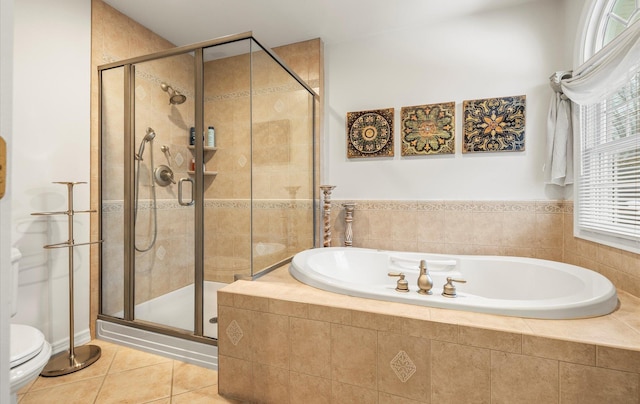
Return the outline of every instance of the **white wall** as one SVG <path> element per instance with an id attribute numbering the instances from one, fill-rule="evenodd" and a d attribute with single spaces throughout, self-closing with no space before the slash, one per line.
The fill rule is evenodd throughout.
<path id="1" fill-rule="evenodd" d="M 9 341 L 10 297 L 11 286 L 10 261 L 11 227 L 11 181 L 7 176 L 7 181 L 4 198 L 0 202 L 0 359 L 0 403 L 9 402 L 10 387 L 9 382 L 9 344 L 5 341 Z M 13 0 L 0 0 L 0 135 L 6 140 L 9 160 L 11 158 L 10 153 L 12 145 L 12 107 L 11 103 L 12 93 L 12 61 L 13 39 Z"/>
<path id="2" fill-rule="evenodd" d="M 12 244 L 21 250 L 22 254 L 18 307 L 18 314 L 11 321 L 32 325 L 41 329 L 56 351 L 68 349 L 68 249 L 44 250 L 43 245 L 67 241 L 67 216 L 45 218 L 30 216 L 35 211 L 67 211 L 67 190 L 65 186 L 51 183 L 55 181 L 90 181 L 90 72 L 91 0 L 15 0 L 13 125 L 12 208 Z M 75 250 L 75 318 L 76 344 L 88 341 L 89 311 L 89 247 L 80 247 Z M 89 215 L 75 215 L 75 242 L 89 241 Z M 75 210 L 89 209 L 89 185 L 77 185 L 75 195 Z"/>
<path id="3" fill-rule="evenodd" d="M 337 199 L 450 200 L 537 200 L 562 198 L 565 191 L 544 186 L 542 168 L 544 161 L 546 118 L 551 94 L 547 80 L 553 71 L 571 69 L 573 50 L 566 45 L 574 39 L 575 27 L 566 26 L 565 1 L 543 0 L 476 14 L 463 15 L 449 21 L 385 33 L 370 38 L 325 45 L 326 113 L 323 153 L 323 183 L 337 185 L 332 196 Z M 481 98 L 500 97 L 526 94 L 526 151 L 520 152 L 481 153 L 462 154 L 462 101 Z M 456 155 L 404 158 L 400 157 L 400 107 L 456 101 Z M 395 107 L 395 158 L 346 159 L 346 112 Z"/>

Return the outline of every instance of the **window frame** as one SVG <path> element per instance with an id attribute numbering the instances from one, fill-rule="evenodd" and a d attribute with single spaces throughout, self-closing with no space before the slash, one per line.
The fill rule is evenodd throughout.
<path id="1" fill-rule="evenodd" d="M 579 123 L 575 127 L 574 136 L 576 140 L 574 143 L 575 167 L 574 202 L 574 237 L 584 239 L 616 248 L 640 254 L 640 235 L 634 236 L 636 240 L 616 236 L 606 231 L 593 230 L 581 226 L 582 212 L 588 210 L 582 206 L 588 206 L 588 201 L 581 199 L 582 184 L 584 183 L 583 172 L 583 130 L 585 117 L 583 113 L 585 107 L 576 105 L 575 121 Z M 605 37 L 609 16 L 618 0 L 594 0 L 585 9 L 582 20 L 584 25 L 576 57 L 576 66 L 580 66 L 605 46 Z M 597 105 L 603 105 L 601 114 L 596 117 L 603 120 L 609 119 L 606 110 L 613 97 L 606 99 Z M 640 143 L 640 133 L 635 133 L 636 141 Z M 640 2 L 636 1 L 636 9 L 640 8 Z M 616 177 L 618 173 L 610 172 L 611 176 Z M 640 110 L 635 110 L 636 117 L 640 114 Z M 614 191 L 624 190 L 616 187 Z M 590 192 L 595 192 L 592 188 Z"/>

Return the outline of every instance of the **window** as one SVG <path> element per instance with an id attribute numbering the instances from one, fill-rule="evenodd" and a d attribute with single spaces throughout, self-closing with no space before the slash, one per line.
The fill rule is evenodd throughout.
<path id="1" fill-rule="evenodd" d="M 625 76 L 598 98 L 580 106 L 579 166 L 575 202 L 575 230 L 576 236 L 631 251 L 640 253 L 640 62 L 635 61 L 624 68 Z M 591 36 L 586 37 L 584 55 L 589 57 L 584 64 L 589 65 L 593 59 L 603 59 L 599 53 L 607 53 L 617 45 L 616 40 L 629 26 L 638 31 L 640 23 L 633 25 L 640 17 L 640 0 L 611 0 L 607 1 L 596 1 L 592 14 L 598 18 L 591 25 Z M 600 62 L 595 61 L 590 66 L 598 68 Z"/>

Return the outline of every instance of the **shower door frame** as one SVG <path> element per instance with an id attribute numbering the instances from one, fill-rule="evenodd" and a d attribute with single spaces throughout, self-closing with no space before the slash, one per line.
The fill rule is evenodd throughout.
<path id="1" fill-rule="evenodd" d="M 98 245 L 98 272 L 99 286 L 97 319 L 157 333 L 217 346 L 218 339 L 203 335 L 204 265 L 204 154 L 198 151 L 203 151 L 204 141 L 203 136 L 195 136 L 195 152 L 194 211 L 194 272 L 194 328 L 192 332 L 135 319 L 135 224 L 133 219 L 134 201 L 132 197 L 135 172 L 133 158 L 124 159 L 124 195 L 129 195 L 123 202 L 124 214 L 124 281 L 124 313 L 123 318 L 102 314 L 102 257 L 102 245 Z M 317 119 L 319 95 L 272 51 L 258 42 L 250 31 L 244 33 L 226 36 L 211 40 L 158 52 L 98 66 L 98 88 L 101 95 L 102 88 L 102 72 L 114 68 L 124 68 L 124 130 L 125 156 L 133 156 L 135 152 L 134 125 L 134 96 L 135 64 L 167 57 L 193 52 L 195 67 L 195 107 L 194 116 L 196 133 L 204 133 L 204 69 L 203 50 L 209 47 L 247 40 L 254 42 L 297 81 L 312 97 L 312 200 L 313 246 L 317 247 L 319 238 L 317 189 L 318 160 L 317 151 L 318 123 Z M 236 279 L 255 279 L 289 261 L 289 259 L 277 263 L 261 271 L 257 274 L 253 274 L 253 260 L 251 260 L 251 275 L 238 277 Z M 98 194 L 99 212 L 103 212 L 102 185 L 102 174 L 98 178 Z M 98 151 L 102 150 L 103 135 L 102 124 L 98 124 Z M 102 97 L 98 96 L 98 121 L 102 123 Z M 98 172 L 103 173 L 102 155 L 99 151 Z M 101 213 L 98 217 L 99 232 L 102 236 L 103 219 Z"/>

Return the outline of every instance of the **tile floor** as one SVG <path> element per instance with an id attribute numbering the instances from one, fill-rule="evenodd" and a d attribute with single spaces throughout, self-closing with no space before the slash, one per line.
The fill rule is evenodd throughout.
<path id="1" fill-rule="evenodd" d="M 151 403 L 157 404 L 240 403 L 237 401 L 226 399 L 218 395 L 218 375 L 216 371 L 151 354 L 96 339 L 90 343 L 100 346 L 102 351 L 101 358 L 95 363 L 84 369 L 64 376 L 49 378 L 40 377 L 20 391 L 18 397 L 18 404 L 44 403 L 87 404 L 128 403 L 132 404 Z"/>

